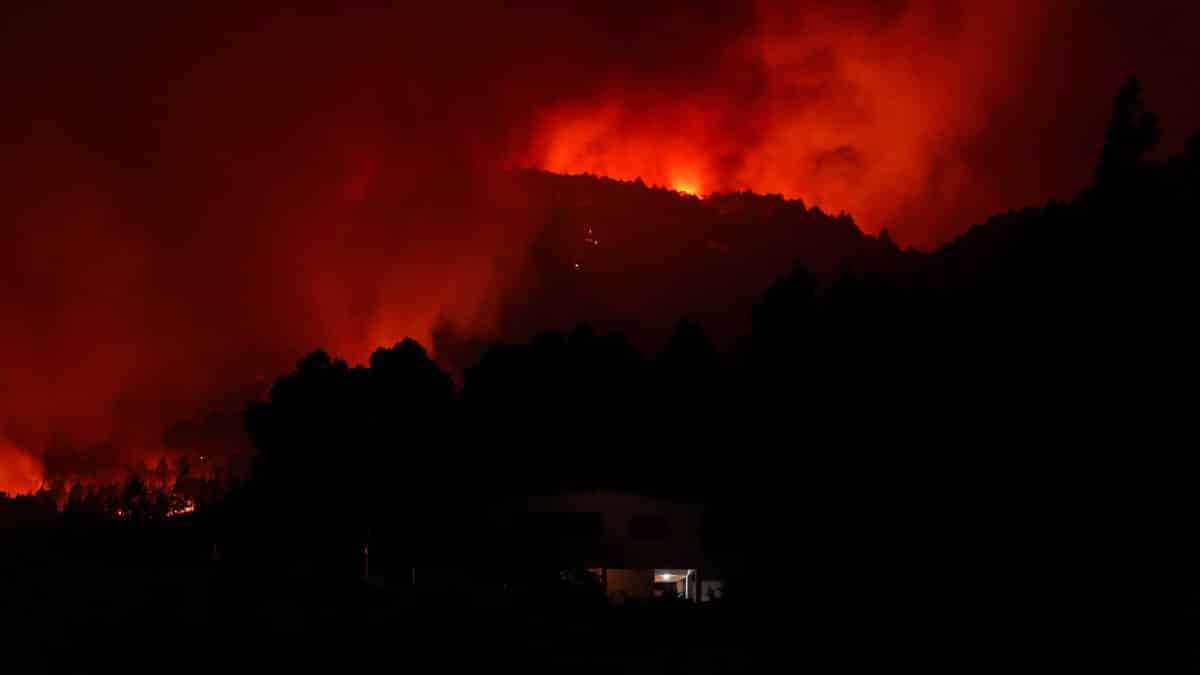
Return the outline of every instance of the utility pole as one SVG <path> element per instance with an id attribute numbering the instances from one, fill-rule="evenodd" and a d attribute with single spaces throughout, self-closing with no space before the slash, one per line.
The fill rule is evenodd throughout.
<path id="1" fill-rule="evenodd" d="M 369 582 L 369 545 L 371 537 L 371 531 L 368 527 L 365 541 L 364 542 L 363 552 L 364 560 L 364 571 L 363 578 L 364 582 Z"/>

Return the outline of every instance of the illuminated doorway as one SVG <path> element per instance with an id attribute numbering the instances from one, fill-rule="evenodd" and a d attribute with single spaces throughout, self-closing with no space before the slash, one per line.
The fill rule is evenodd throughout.
<path id="1" fill-rule="evenodd" d="M 654 569 L 654 577 L 653 592 L 655 597 L 678 598 L 694 602 L 699 599 L 698 590 L 698 576 L 695 569 Z"/>

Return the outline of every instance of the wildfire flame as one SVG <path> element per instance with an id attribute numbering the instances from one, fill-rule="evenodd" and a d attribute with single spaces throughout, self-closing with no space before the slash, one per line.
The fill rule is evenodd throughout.
<path id="1" fill-rule="evenodd" d="M 190 498 L 183 498 L 177 503 L 173 503 L 166 512 L 167 518 L 188 514 L 195 512 L 195 502 Z"/>
<path id="2" fill-rule="evenodd" d="M 192 514 L 229 479 L 224 468 L 214 464 L 207 455 L 193 456 L 190 462 L 186 456 L 172 455 L 169 463 L 164 450 L 157 466 L 139 463 L 126 467 L 123 477 L 114 473 L 57 475 L 51 479 L 36 456 L 6 441 L 0 449 L 0 493 L 13 500 L 33 500 L 42 507 L 62 512 L 78 507 L 82 512 L 105 515 L 117 519 L 175 518 Z"/>
<path id="3" fill-rule="evenodd" d="M 698 196 L 699 194 L 697 188 L 696 189 L 692 183 L 676 183 L 672 188 L 677 192 L 691 196 Z"/>
<path id="4" fill-rule="evenodd" d="M 31 456 L 4 439 L 0 436 L 0 492 L 5 492 L 9 494 L 21 494 L 35 492 L 42 482 L 42 471 L 39 463 Z"/>

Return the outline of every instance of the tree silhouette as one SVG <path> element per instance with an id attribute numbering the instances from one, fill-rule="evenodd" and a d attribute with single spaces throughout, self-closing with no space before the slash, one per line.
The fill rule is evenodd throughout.
<path id="1" fill-rule="evenodd" d="M 722 343 L 699 321 L 678 322 L 656 354 L 646 354 L 622 333 L 578 323 L 570 332 L 529 333 L 533 338 L 494 344 L 463 369 L 462 389 L 411 339 L 376 351 L 365 366 L 353 367 L 318 350 L 273 384 L 269 402 L 250 405 L 246 418 L 259 453 L 255 486 L 266 509 L 298 524 L 294 537 L 345 532 L 348 551 L 361 553 L 361 531 L 401 531 L 403 540 L 437 541 L 440 551 L 479 533 L 464 523 L 494 498 L 585 488 L 614 487 L 664 495 L 697 497 L 739 531 L 737 548 L 755 547 L 765 556 L 802 522 L 815 522 L 812 536 L 833 551 L 858 552 L 846 532 L 893 537 L 892 525 L 945 516 L 955 533 L 971 529 L 967 518 L 1011 486 L 1028 487 L 1029 476 L 1053 475 L 1072 463 L 1065 453 L 1078 429 L 1095 424 L 1069 409 L 1102 410 L 1103 380 L 1125 376 L 1118 360 L 1154 322 L 1150 265 L 1163 261 L 1164 223 L 1196 221 L 1200 136 L 1189 139 L 1183 154 L 1157 162 L 1146 157 L 1159 135 L 1156 118 L 1142 104 L 1140 86 L 1131 78 L 1118 92 L 1095 182 L 1073 199 L 994 215 L 933 253 L 901 252 L 886 237 L 841 239 L 837 233 L 854 225 L 778 198 L 731 195 L 712 197 L 731 214 L 768 207 L 786 215 L 800 212 L 838 247 L 857 247 L 862 255 L 831 271 L 799 264 L 744 305 L 749 332 Z M 588 284 L 578 280 L 545 293 L 580 293 Z M 649 189 L 642 197 L 655 208 L 670 195 Z M 1037 508 L 1037 495 L 1011 506 L 1014 513 Z M 1043 444 L 1056 448 L 1030 459 L 1027 448 Z M 538 550 L 552 555 L 556 542 L 546 539 Z"/>
<path id="2" fill-rule="evenodd" d="M 1105 136 L 1105 142 L 1097 169 L 1097 183 L 1107 185 L 1132 170 L 1145 153 L 1158 143 L 1161 135 L 1157 116 L 1147 109 L 1142 99 L 1142 87 L 1136 77 L 1130 77 L 1122 86 L 1114 98 L 1112 115 Z"/>

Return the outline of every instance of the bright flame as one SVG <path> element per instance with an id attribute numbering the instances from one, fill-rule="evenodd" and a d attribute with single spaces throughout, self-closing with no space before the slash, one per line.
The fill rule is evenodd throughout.
<path id="1" fill-rule="evenodd" d="M 672 188 L 678 192 L 691 196 L 698 196 L 698 191 L 692 184 L 686 183 L 677 183 Z"/>
<path id="2" fill-rule="evenodd" d="M 684 167 L 674 166 L 668 173 L 668 182 L 672 189 L 680 193 L 691 196 L 701 196 L 700 181 L 700 172 L 690 166 Z"/>
<path id="3" fill-rule="evenodd" d="M 174 502 L 170 507 L 166 513 L 166 517 L 174 517 L 180 515 L 195 513 L 195 502 L 190 498 L 177 498 L 172 500 Z"/>

